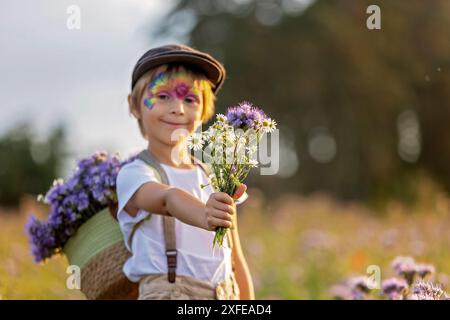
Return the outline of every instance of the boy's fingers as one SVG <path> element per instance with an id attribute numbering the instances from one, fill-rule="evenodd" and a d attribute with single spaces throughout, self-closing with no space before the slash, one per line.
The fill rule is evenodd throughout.
<path id="1" fill-rule="evenodd" d="M 213 212 L 213 217 L 218 218 L 224 220 L 232 221 L 232 215 L 227 212 L 222 211 L 220 210 L 214 209 Z"/>
<path id="2" fill-rule="evenodd" d="M 233 207 L 234 206 L 230 205 L 217 201 L 213 206 L 214 208 L 219 210 L 222 211 L 232 214 L 234 213 Z"/>
<path id="3" fill-rule="evenodd" d="M 214 194 L 214 198 L 218 201 L 231 205 L 233 204 L 233 199 L 227 194 L 223 192 L 217 192 L 215 193 Z"/>
<path id="4" fill-rule="evenodd" d="M 229 221 L 224 220 L 213 217 L 210 217 L 209 220 L 210 225 L 211 225 L 215 227 L 219 226 L 222 227 L 228 228 L 232 227 L 232 223 Z M 215 229 L 214 227 L 213 230 Z"/>
<path id="5" fill-rule="evenodd" d="M 243 183 L 239 185 L 236 190 L 233 196 L 233 199 L 238 199 L 244 194 L 247 189 L 247 186 Z"/>

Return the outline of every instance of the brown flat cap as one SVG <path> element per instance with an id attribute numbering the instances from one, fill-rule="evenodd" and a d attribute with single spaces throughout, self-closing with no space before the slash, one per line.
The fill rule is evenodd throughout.
<path id="1" fill-rule="evenodd" d="M 150 49 L 139 59 L 134 68 L 132 75 L 132 90 L 139 78 L 151 69 L 161 65 L 173 62 L 190 64 L 195 66 L 202 71 L 205 75 L 213 84 L 213 92 L 217 93 L 224 81 L 226 76 L 226 72 L 224 66 L 218 61 L 210 55 L 185 45 L 175 44 L 171 44 Z"/>

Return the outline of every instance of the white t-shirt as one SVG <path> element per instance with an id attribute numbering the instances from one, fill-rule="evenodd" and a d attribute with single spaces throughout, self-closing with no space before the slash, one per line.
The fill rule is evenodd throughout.
<path id="1" fill-rule="evenodd" d="M 118 212 L 118 219 L 124 238 L 126 247 L 133 254 L 124 265 L 123 270 L 128 279 L 137 283 L 144 275 L 159 273 L 168 273 L 167 260 L 165 252 L 165 242 L 163 228 L 163 216 L 159 214 L 154 214 L 139 226 L 133 236 L 131 249 L 128 245 L 128 239 L 135 224 L 150 214 L 147 211 L 140 209 L 135 217 L 130 216 L 124 209 L 128 201 L 141 185 L 150 181 L 158 182 L 152 169 L 143 161 L 138 158 L 120 168 L 117 178 Z M 199 279 L 208 280 L 215 284 L 223 280 L 232 272 L 231 251 L 226 236 L 222 247 L 216 246 L 213 253 L 212 244 L 215 232 L 210 231 L 184 223 L 175 218 L 175 229 L 177 253 L 177 274 L 189 276 Z M 207 184 L 208 180 L 206 175 L 198 165 L 195 169 L 180 169 L 165 164 L 161 164 L 167 175 L 170 185 L 180 188 L 190 193 L 205 203 L 213 191 L 211 185 L 200 189 L 200 183 Z M 247 194 L 239 199 L 241 204 L 246 198 Z"/>

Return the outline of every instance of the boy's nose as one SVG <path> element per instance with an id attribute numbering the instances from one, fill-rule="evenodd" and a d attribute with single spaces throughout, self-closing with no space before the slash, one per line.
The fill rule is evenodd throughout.
<path id="1" fill-rule="evenodd" d="M 175 100 L 172 105 L 171 110 L 172 113 L 179 114 L 184 114 L 184 107 L 185 109 L 184 102 L 182 100 L 178 99 L 173 99 Z"/>

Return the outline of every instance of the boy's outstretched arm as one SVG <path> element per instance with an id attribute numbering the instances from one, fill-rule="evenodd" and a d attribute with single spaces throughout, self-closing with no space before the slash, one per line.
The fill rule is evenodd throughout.
<path id="1" fill-rule="evenodd" d="M 156 182 L 147 182 L 142 185 L 133 195 L 125 206 L 125 210 L 132 216 L 136 215 L 139 209 L 158 214 L 172 216 L 185 223 L 212 231 L 218 226 L 225 227 L 232 227 L 232 217 L 235 213 L 235 208 L 233 205 L 233 199 L 227 194 L 220 192 L 212 193 L 206 204 L 185 190 Z"/>

